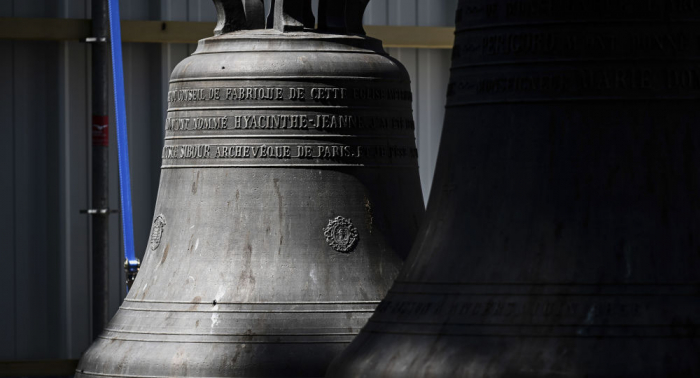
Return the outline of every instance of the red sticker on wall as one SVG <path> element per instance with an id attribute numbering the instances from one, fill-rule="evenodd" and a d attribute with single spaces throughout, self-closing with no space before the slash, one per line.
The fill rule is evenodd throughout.
<path id="1" fill-rule="evenodd" d="M 109 142 L 109 125 L 107 116 L 93 116 L 92 129 L 92 144 L 95 146 L 108 146 Z"/>

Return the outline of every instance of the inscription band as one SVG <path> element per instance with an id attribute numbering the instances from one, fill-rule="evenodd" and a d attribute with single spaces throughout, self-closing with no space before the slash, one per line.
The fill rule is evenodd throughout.
<path id="1" fill-rule="evenodd" d="M 165 137 L 165 140 L 177 140 L 200 139 L 229 139 L 233 140 L 238 139 L 303 139 L 328 138 L 332 139 L 336 138 L 353 139 L 380 139 L 384 140 L 405 139 L 415 139 L 415 136 L 411 135 L 402 136 L 398 135 L 386 136 L 388 135 L 340 135 L 336 134 L 332 135 L 312 134 L 307 134 L 301 135 L 297 134 L 283 135 L 278 134 L 258 135 L 247 135 L 203 135 L 181 136 L 171 136 Z"/>
<path id="2" fill-rule="evenodd" d="M 278 305 L 293 306 L 324 305 L 355 305 L 359 304 L 372 305 L 377 305 L 382 301 L 281 301 L 259 302 L 235 302 L 217 301 L 217 305 L 234 305 L 257 306 L 276 306 Z M 169 301 L 145 299 L 137 299 L 125 298 L 123 302 L 146 303 L 171 304 L 184 304 L 189 306 L 194 305 L 211 305 L 210 301 L 201 302 L 191 301 Z"/>
<path id="3" fill-rule="evenodd" d="M 256 76 L 243 76 L 239 77 L 203 77 L 176 79 L 170 80 L 170 83 L 195 82 L 200 81 L 232 81 L 236 80 L 249 81 L 273 81 L 278 80 L 282 81 L 293 80 L 305 81 L 312 80 L 342 80 L 343 82 L 347 82 L 347 80 L 363 80 L 370 81 L 393 82 L 404 82 L 404 80 L 399 79 L 395 79 L 375 77 L 351 76 Z"/>
<path id="4" fill-rule="evenodd" d="M 513 65 L 517 66 L 530 65 L 538 65 L 580 63 L 596 63 L 619 62 L 675 62 L 700 61 L 700 58 L 684 57 L 652 57 L 648 58 L 634 57 L 628 58 L 606 58 L 584 59 L 578 59 L 574 58 L 568 59 L 536 60 L 510 61 L 499 61 L 479 63 L 471 63 L 467 64 L 453 65 L 451 69 L 453 71 L 478 67 L 504 66 Z"/>
<path id="5" fill-rule="evenodd" d="M 98 338 L 111 341 L 115 340 L 120 341 L 146 342 L 167 343 L 175 343 L 179 344 L 183 342 L 197 344 L 331 344 L 335 343 L 340 344 L 349 344 L 355 335 L 351 336 L 346 336 L 347 340 L 321 340 L 315 341 L 311 340 L 277 340 L 278 336 L 274 339 L 262 341 L 256 341 L 250 340 L 250 336 L 243 337 L 242 340 L 194 340 L 188 339 L 185 341 L 181 340 L 155 339 L 145 339 L 123 338 L 104 336 L 98 336 Z M 80 373 L 84 375 L 107 376 L 111 377 L 116 375 L 114 374 L 101 374 L 82 371 Z M 141 376 L 129 374 L 122 377 L 155 378 L 151 376 Z M 321 338 L 335 336 L 321 334 L 316 337 Z M 260 337 L 265 337 L 265 335 L 261 335 Z"/>
<path id="6" fill-rule="evenodd" d="M 409 111 L 413 108 L 411 106 L 397 107 L 375 106 L 358 106 L 324 105 L 262 105 L 258 106 L 250 105 L 244 105 L 242 106 L 226 106 L 198 107 L 194 106 L 190 107 L 185 107 L 169 108 L 167 112 L 179 111 L 202 110 L 265 110 L 280 109 L 299 110 L 299 109 L 311 111 L 315 109 L 333 109 L 356 110 L 394 111 Z"/>
<path id="7" fill-rule="evenodd" d="M 331 309 L 297 310 L 273 309 L 275 310 L 225 310 L 219 309 L 215 310 L 199 309 L 153 309 L 122 306 L 119 309 L 142 312 L 164 312 L 169 313 L 173 312 L 182 313 L 218 313 L 222 314 L 253 313 L 274 314 L 285 313 L 345 313 L 349 312 L 358 313 L 373 313 L 374 309 L 371 308 L 367 309 Z"/>
<path id="8" fill-rule="evenodd" d="M 560 98 L 519 99 L 515 100 L 474 101 L 451 103 L 446 104 L 446 108 L 450 108 L 466 106 L 496 105 L 507 104 L 517 104 L 540 103 L 559 102 L 563 103 L 570 102 L 596 102 L 615 101 L 626 102 L 649 101 L 698 101 L 698 97 L 693 97 L 687 96 L 689 97 L 582 97 Z"/>
<path id="9" fill-rule="evenodd" d="M 318 164 L 233 164 L 201 165 L 162 165 L 161 169 L 207 168 L 353 168 L 357 167 L 368 168 L 417 168 L 417 165 L 381 164 L 338 164 L 320 163 Z"/>
<path id="10" fill-rule="evenodd" d="M 541 26 L 555 26 L 560 25 L 569 26 L 573 24 L 576 25 L 603 25 L 608 24 L 615 25 L 628 23 L 631 24 L 640 24 L 647 25 L 655 23 L 666 25 L 668 21 L 656 18 L 657 19 L 639 19 L 635 20 L 627 19 L 620 19 L 602 20 L 598 19 L 584 20 L 550 21 L 546 22 L 518 23 L 511 23 L 493 24 L 456 29 L 455 34 L 458 34 L 472 31 L 503 28 L 529 28 Z M 700 23 L 700 20 L 690 20 L 674 19 L 672 23 L 696 24 Z"/>

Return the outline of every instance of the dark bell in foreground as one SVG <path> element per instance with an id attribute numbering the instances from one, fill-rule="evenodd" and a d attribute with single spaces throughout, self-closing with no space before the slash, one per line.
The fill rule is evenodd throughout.
<path id="1" fill-rule="evenodd" d="M 443 137 L 425 223 L 397 281 L 361 333 L 330 368 L 327 377 L 700 377 L 700 97 L 699 44 L 700 5 L 681 1 L 555 1 L 463 0 L 458 4 L 456 37 Z"/>

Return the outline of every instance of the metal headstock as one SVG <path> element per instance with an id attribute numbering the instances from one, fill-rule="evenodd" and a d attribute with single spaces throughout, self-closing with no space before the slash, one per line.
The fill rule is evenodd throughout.
<path id="1" fill-rule="evenodd" d="M 214 0 L 218 17 L 217 24 L 214 30 L 215 35 L 219 35 L 241 30 L 265 29 L 264 0 Z"/>

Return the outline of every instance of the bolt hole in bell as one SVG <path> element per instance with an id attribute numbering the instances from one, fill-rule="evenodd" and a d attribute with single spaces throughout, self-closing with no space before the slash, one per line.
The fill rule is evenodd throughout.
<path id="1" fill-rule="evenodd" d="M 683 86 L 676 80 L 680 72 L 697 72 L 700 45 L 686 43 L 699 37 L 700 5 L 682 1 L 555 1 L 461 0 L 458 7 L 456 33 L 445 120 L 434 182 L 423 227 L 400 275 L 361 333 L 330 367 L 327 377 L 700 377 L 700 237 L 700 128 L 700 85 Z"/>
<path id="2" fill-rule="evenodd" d="M 386 54 L 380 41 L 364 36 L 361 19 L 368 1 L 319 1 L 318 30 L 309 1 L 275 0 L 267 20 L 262 0 L 215 1 L 219 19 L 213 37 L 201 40 L 195 53 L 181 62 L 173 71 L 170 83 L 160 182 L 148 247 L 140 272 L 116 316 L 81 359 L 76 377 L 322 377 L 332 359 L 355 337 L 389 289 L 412 245 L 424 212 L 417 163 L 409 77 L 403 66 Z"/>

